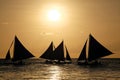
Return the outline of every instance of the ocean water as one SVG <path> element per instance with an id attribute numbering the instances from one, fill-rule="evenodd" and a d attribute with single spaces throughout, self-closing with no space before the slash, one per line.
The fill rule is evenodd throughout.
<path id="1" fill-rule="evenodd" d="M 73 59 L 74 62 L 71 64 L 45 64 L 43 60 L 39 59 L 30 59 L 25 61 L 26 65 L 20 65 L 18 66 L 10 64 L 2 64 L 1 60 L 0 63 L 0 80 L 120 80 L 120 59 L 102 59 L 102 65 L 94 66 L 86 65 L 88 66 L 78 65 L 75 63 L 76 59 Z"/>

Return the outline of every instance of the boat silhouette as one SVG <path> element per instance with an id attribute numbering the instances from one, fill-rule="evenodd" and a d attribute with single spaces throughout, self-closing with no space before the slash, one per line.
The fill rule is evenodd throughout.
<path id="1" fill-rule="evenodd" d="M 71 63 L 71 61 L 72 63 L 71 58 L 68 51 L 66 46 L 64 46 L 64 42 L 63 41 L 57 46 L 59 47 L 55 48 L 52 41 L 50 45 L 48 48 L 40 57 L 41 58 L 42 58 L 46 59 L 46 63 L 60 64 Z M 66 57 L 65 59 L 64 55 L 66 52 Z M 64 52 L 64 47 L 66 51 Z"/>
<path id="2" fill-rule="evenodd" d="M 52 41 L 48 48 L 40 57 L 41 58 L 46 59 L 46 61 L 44 62 L 49 63 L 53 63 L 54 57 L 53 58 L 54 52 L 54 46 Z"/>
<path id="3" fill-rule="evenodd" d="M 77 62 L 79 65 L 83 64 L 87 65 L 88 64 L 102 64 L 98 61 L 99 59 L 99 58 L 113 54 L 111 51 L 106 48 L 101 44 L 90 34 L 89 37 L 89 39 L 87 39 L 82 50 L 80 55 L 78 59 L 77 58 Z M 86 56 L 87 53 L 86 49 L 87 47 L 87 42 L 88 44 L 88 58 L 87 55 Z"/>
<path id="4" fill-rule="evenodd" d="M 5 60 L 10 60 L 12 64 L 17 64 L 15 65 L 19 64 L 23 64 L 23 61 L 22 60 L 34 57 L 23 45 L 19 40 L 16 35 L 15 38 L 12 42 L 10 48 L 8 50 Z M 10 56 L 10 50 L 13 45 L 13 57 Z"/>

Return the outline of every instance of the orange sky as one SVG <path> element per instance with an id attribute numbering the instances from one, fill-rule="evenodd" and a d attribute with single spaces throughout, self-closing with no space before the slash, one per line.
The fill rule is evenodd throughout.
<path id="1" fill-rule="evenodd" d="M 110 56 L 108 57 L 115 57 L 120 58 L 120 36 L 119 38 L 120 30 L 120 0 L 0 0 L 0 58 L 4 58 L 11 43 L 14 38 L 15 35 L 17 35 L 19 39 L 29 51 L 37 57 L 38 57 L 46 50 L 49 45 L 51 41 L 53 41 L 56 47 L 64 38 L 64 41 L 70 53 L 71 57 L 78 57 L 85 42 L 85 41 L 88 37 L 89 33 L 92 33 L 95 38 L 103 45 L 114 53 L 117 53 Z M 56 9 L 60 12 L 61 16 L 59 20 L 55 22 L 49 21 L 47 18 L 47 14 L 50 9 Z"/>

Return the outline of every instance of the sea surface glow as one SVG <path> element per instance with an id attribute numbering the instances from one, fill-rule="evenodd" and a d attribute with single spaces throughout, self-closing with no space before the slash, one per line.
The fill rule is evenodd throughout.
<path id="1" fill-rule="evenodd" d="M 10 64 L 3 64 L 2 60 L 0 60 L 0 80 L 120 80 L 120 59 L 101 59 L 102 65 L 95 66 L 91 66 L 87 65 L 88 66 L 78 65 L 76 63 L 76 59 L 73 59 L 73 63 L 71 64 L 45 64 L 43 60 L 39 59 L 27 59 L 29 60 L 25 60 L 26 65 L 21 65 L 17 66 Z"/>

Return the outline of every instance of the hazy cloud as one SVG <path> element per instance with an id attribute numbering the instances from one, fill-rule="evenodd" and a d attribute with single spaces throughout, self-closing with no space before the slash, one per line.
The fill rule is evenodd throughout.
<path id="1" fill-rule="evenodd" d="M 48 35 L 46 36 L 54 35 L 54 33 L 50 32 L 42 32 L 39 34 L 43 36 Z"/>

